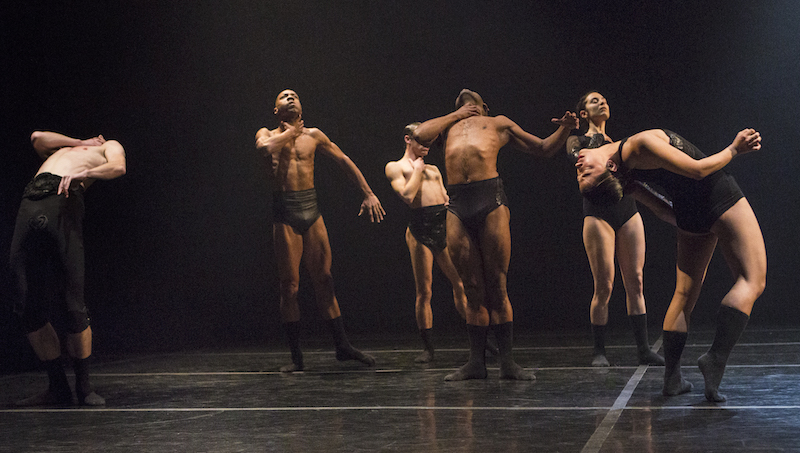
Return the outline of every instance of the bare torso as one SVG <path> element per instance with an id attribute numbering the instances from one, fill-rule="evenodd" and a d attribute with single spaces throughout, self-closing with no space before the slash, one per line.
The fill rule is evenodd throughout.
<path id="1" fill-rule="evenodd" d="M 275 182 L 277 191 L 296 191 L 309 189 L 314 187 L 314 174 L 315 156 L 319 141 L 313 136 L 316 129 L 304 128 L 302 135 L 287 143 L 280 151 L 269 156 L 271 167 L 271 176 Z M 258 132 L 272 135 L 280 133 L 280 129 L 269 130 L 265 128 Z"/>
<path id="2" fill-rule="evenodd" d="M 78 173 L 82 171 L 92 169 L 108 162 L 105 153 L 105 145 L 98 146 L 88 146 L 64 147 L 50 155 L 40 167 L 37 174 L 45 173 L 49 173 L 60 176 L 70 175 Z M 92 179 L 87 179 L 82 183 L 85 188 L 89 186 L 93 181 Z"/>
<path id="3" fill-rule="evenodd" d="M 408 205 L 412 208 L 417 208 L 444 204 L 447 200 L 446 192 L 444 188 L 442 177 L 440 172 L 436 166 L 426 164 L 422 174 L 422 180 L 421 185 L 413 201 Z M 407 158 L 396 162 L 401 168 L 406 181 L 410 179 L 413 172 L 413 167 L 411 163 Z"/>
<path id="4" fill-rule="evenodd" d="M 509 140 L 508 134 L 497 127 L 497 117 L 479 116 L 473 116 L 458 121 L 448 130 L 445 143 L 445 161 L 449 184 L 460 184 L 490 179 L 498 176 L 497 167 L 497 158 L 499 151 Z"/>

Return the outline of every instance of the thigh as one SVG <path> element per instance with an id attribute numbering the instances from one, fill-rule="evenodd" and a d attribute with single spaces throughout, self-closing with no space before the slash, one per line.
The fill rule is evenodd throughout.
<path id="1" fill-rule="evenodd" d="M 735 278 L 743 277 L 749 281 L 763 281 L 766 277 L 766 254 L 764 242 L 761 230 L 757 220 L 747 200 L 743 197 L 732 207 L 725 212 L 712 226 L 712 230 L 719 238 L 720 245 L 729 267 Z"/>
<path id="2" fill-rule="evenodd" d="M 487 215 L 481 234 L 481 241 L 480 246 L 485 276 L 488 281 L 496 281 L 502 278 L 504 283 L 508 268 L 511 254 L 510 211 L 507 206 L 502 205 Z"/>
<path id="3" fill-rule="evenodd" d="M 645 259 L 645 234 L 641 216 L 638 212 L 622 226 L 616 233 L 616 256 L 627 292 L 630 284 L 641 280 Z"/>
<path id="4" fill-rule="evenodd" d="M 417 241 L 411 232 L 407 228 L 406 233 L 406 241 L 409 251 L 415 279 L 415 283 L 418 291 L 422 289 L 430 289 L 432 281 L 433 253 L 426 246 Z"/>
<path id="5" fill-rule="evenodd" d="M 464 284 L 469 286 L 483 288 L 483 266 L 478 246 L 474 242 L 458 216 L 448 211 L 447 216 L 447 250 L 450 256 L 452 262 Z"/>
<path id="6" fill-rule="evenodd" d="M 302 237 L 303 243 L 303 253 L 302 255 L 309 273 L 314 277 L 325 275 L 330 273 L 332 257 L 327 230 L 321 215 Z"/>
<path id="7" fill-rule="evenodd" d="M 612 227 L 605 221 L 593 216 L 584 216 L 583 236 L 583 240 L 593 277 L 596 282 L 613 282 L 614 276 L 614 259 L 616 235 Z"/>
<path id="8" fill-rule="evenodd" d="M 707 269 L 717 244 L 717 237 L 714 233 L 700 234 L 689 233 L 679 229 L 677 235 L 676 294 L 682 294 L 688 304 L 693 305 L 697 299 L 705 277 Z"/>
<path id="9" fill-rule="evenodd" d="M 303 253 L 303 238 L 293 230 L 291 226 L 280 223 L 273 223 L 273 244 L 280 279 L 285 280 L 289 279 L 299 281 L 299 269 L 300 263 Z"/>

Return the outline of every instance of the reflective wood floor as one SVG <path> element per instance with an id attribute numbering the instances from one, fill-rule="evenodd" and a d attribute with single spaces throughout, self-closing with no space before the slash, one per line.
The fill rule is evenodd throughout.
<path id="1" fill-rule="evenodd" d="M 536 370 L 536 382 L 500 381 L 494 360 L 490 357 L 488 380 L 446 383 L 442 378 L 467 360 L 466 337 L 439 338 L 434 364 L 414 364 L 420 343 L 412 336 L 400 339 L 353 338 L 354 345 L 375 355 L 378 366 L 369 369 L 355 363 L 337 361 L 323 338 L 305 342 L 306 372 L 284 375 L 276 370 L 288 362 L 288 353 L 282 349 L 226 350 L 94 358 L 93 385 L 108 401 L 106 408 L 46 408 L 16 409 L 11 402 L 45 389 L 47 380 L 43 371 L 0 376 L 0 451 L 17 452 L 498 452 L 800 452 L 800 329 L 748 329 L 734 350 L 720 390 L 729 398 L 725 404 L 708 404 L 703 397 L 703 380 L 695 361 L 709 347 L 713 331 L 691 331 L 682 364 L 686 378 L 696 385 L 691 393 L 665 399 L 660 393 L 664 367 L 637 366 L 631 333 L 615 332 L 608 340 L 609 369 L 590 368 L 591 351 L 589 333 L 516 335 L 515 357 L 523 367 Z M 652 332 L 651 342 L 659 346 L 658 332 Z"/>

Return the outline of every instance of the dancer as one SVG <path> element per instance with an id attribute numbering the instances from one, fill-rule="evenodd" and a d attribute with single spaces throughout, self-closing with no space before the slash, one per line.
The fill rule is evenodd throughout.
<path id="1" fill-rule="evenodd" d="M 66 338 L 66 350 L 71 359 L 75 376 L 75 390 L 78 404 L 89 406 L 105 405 L 105 400 L 93 390 L 90 384 L 88 366 L 92 348 L 92 331 L 88 312 L 84 298 L 84 251 L 83 247 L 84 191 L 97 179 L 111 180 L 126 173 L 126 159 L 123 147 L 115 140 L 106 141 L 102 136 L 84 140 L 75 139 L 55 132 L 37 131 L 30 136 L 33 148 L 44 161 L 33 179 L 25 188 L 18 213 L 10 254 L 10 264 L 16 283 L 15 312 L 21 316 L 30 343 L 37 356 L 44 364 L 48 374 L 49 388 L 43 393 L 17 402 L 18 406 L 68 405 L 73 403 L 72 393 L 61 360 L 61 346 L 58 334 L 51 323 L 48 299 L 43 293 L 49 274 L 49 263 L 55 263 L 60 275 L 55 281 L 64 290 L 63 305 L 52 307 L 65 316 L 67 333 Z"/>
<path id="2" fill-rule="evenodd" d="M 577 127 L 577 117 L 570 112 L 552 122 L 559 126 L 555 132 L 544 140 L 526 132 L 505 116 L 489 117 L 488 107 L 478 93 L 465 89 L 457 97 L 454 112 L 422 123 L 414 132 L 414 139 L 426 146 L 442 134 L 450 200 L 447 219 L 447 248 L 465 287 L 467 297 L 466 320 L 470 343 L 470 355 L 468 363 L 455 372 L 446 376 L 444 380 L 483 379 L 487 377 L 484 352 L 487 332 L 491 324 L 498 342 L 500 369 L 500 378 L 507 379 L 533 380 L 533 373 L 526 371 L 513 360 L 513 313 L 506 289 L 506 281 L 511 249 L 509 221 L 510 213 L 500 177 L 497 171 L 497 157 L 501 148 L 510 142 L 522 151 L 541 156 L 551 156 L 563 147 L 570 130 Z"/>
<path id="3" fill-rule="evenodd" d="M 614 203 L 622 197 L 622 183 L 632 180 L 643 181 L 660 186 L 672 200 L 677 226 L 677 267 L 676 289 L 664 320 L 665 377 L 662 392 L 666 397 L 691 391 L 692 385 L 681 376 L 680 359 L 686 341 L 691 313 L 697 300 L 711 258 L 718 242 L 736 281 L 722 300 L 717 317 L 717 328 L 712 347 L 697 360 L 705 382 L 705 397 L 710 402 L 723 402 L 727 398 L 718 392 L 729 354 L 746 326 L 755 301 L 764 290 L 766 279 L 766 252 L 760 228 L 751 207 L 733 178 L 722 170 L 736 155 L 761 149 L 761 135 L 753 129 L 744 129 L 737 134 L 731 145 L 719 152 L 707 157 L 690 143 L 671 131 L 651 130 L 639 133 L 621 141 L 591 149 L 581 150 L 576 164 L 580 189 L 584 195 L 597 203 Z"/>
<path id="4" fill-rule="evenodd" d="M 386 163 L 385 173 L 395 191 L 411 209 L 411 219 L 405 233 L 406 242 L 410 253 L 415 280 L 416 294 L 415 307 L 417 324 L 424 347 L 423 352 L 415 358 L 415 363 L 427 363 L 433 361 L 434 353 L 432 337 L 433 317 L 431 308 L 432 286 L 432 273 L 434 260 L 451 283 L 455 306 L 462 318 L 466 317 L 467 300 L 463 284 L 447 252 L 446 225 L 448 196 L 443 183 L 441 173 L 435 165 L 426 164 L 424 160 L 430 149 L 413 139 L 413 132 L 420 123 L 411 123 L 404 128 L 405 151 L 402 159 Z"/>
<path id="5" fill-rule="evenodd" d="M 664 359 L 650 349 L 647 330 L 647 316 L 643 288 L 643 269 L 645 258 L 645 237 L 643 223 L 632 194 L 625 193 L 619 202 L 606 206 L 597 205 L 583 198 L 583 239 L 594 282 L 594 291 L 590 307 L 591 330 L 594 342 L 592 366 L 599 367 L 609 366 L 605 350 L 605 335 L 608 318 L 608 305 L 613 287 L 615 272 L 615 256 L 619 266 L 626 295 L 626 308 L 637 346 L 637 356 L 639 364 L 664 365 Z M 590 92 L 581 97 L 576 108 L 579 117 L 589 125 L 584 135 L 573 135 L 568 138 L 566 146 L 569 156 L 575 159 L 582 148 L 594 147 L 613 142 L 606 133 L 606 125 L 610 115 L 610 107 L 604 97 L 598 92 Z"/>
<path id="6" fill-rule="evenodd" d="M 386 213 L 357 166 L 320 129 L 304 127 L 300 99 L 293 90 L 283 90 L 278 94 L 273 112 L 281 124 L 275 129 L 260 128 L 255 135 L 256 147 L 270 163 L 276 187 L 273 197 L 273 237 L 280 278 L 280 309 L 291 352 L 292 363 L 280 368 L 284 372 L 302 371 L 304 367 L 302 352 L 299 346 L 299 327 L 300 313 L 298 299 L 300 261 L 304 260 L 313 281 L 317 303 L 334 340 L 337 360 L 356 360 L 372 367 L 375 363 L 374 358 L 354 348 L 347 339 L 338 302 L 335 295 L 331 270 L 331 251 L 326 228 L 318 208 L 314 177 L 315 154 L 319 152 L 332 158 L 365 195 L 358 215 L 368 214 L 371 222 L 380 222 Z"/>

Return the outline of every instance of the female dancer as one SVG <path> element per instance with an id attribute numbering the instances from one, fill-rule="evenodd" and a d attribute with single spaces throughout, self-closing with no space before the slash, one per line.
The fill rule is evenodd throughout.
<path id="1" fill-rule="evenodd" d="M 629 320 L 635 336 L 639 364 L 664 365 L 664 359 L 650 349 L 647 331 L 647 318 L 643 287 L 642 273 L 645 257 L 645 235 L 641 216 L 638 212 L 633 194 L 625 194 L 618 202 L 605 206 L 593 203 L 584 197 L 583 204 L 584 219 L 583 230 L 583 239 L 594 281 L 594 291 L 590 307 L 590 320 L 594 342 L 592 366 L 601 367 L 609 366 L 605 351 L 605 332 L 608 319 L 608 306 L 615 276 L 615 255 L 619 266 L 626 294 L 626 303 Z M 584 135 L 569 137 L 566 144 L 568 155 L 577 161 L 579 151 L 584 148 L 595 148 L 612 141 L 606 133 L 606 123 L 610 116 L 610 108 L 605 98 L 599 92 L 590 92 L 581 97 L 575 109 L 581 121 L 588 123 L 588 129 Z"/>
<path id="2" fill-rule="evenodd" d="M 662 393 L 667 396 L 689 392 L 693 386 L 681 376 L 680 359 L 686 341 L 690 316 L 699 295 L 709 262 L 718 242 L 736 281 L 722 300 L 717 317 L 717 327 L 712 347 L 697 360 L 705 382 L 705 398 L 713 403 L 727 400 L 718 391 L 729 355 L 745 327 L 755 301 L 764 290 L 766 279 L 766 251 L 761 231 L 752 209 L 733 178 L 722 170 L 735 156 L 762 148 L 760 134 L 752 129 L 744 129 L 737 134 L 732 144 L 718 153 L 707 157 L 691 144 L 673 132 L 662 130 L 650 130 L 636 134 L 625 140 L 591 149 L 581 149 L 576 165 L 579 187 L 584 196 L 598 203 L 614 202 L 622 197 L 622 184 L 634 179 L 659 185 L 672 200 L 677 226 L 677 269 L 676 288 L 664 321 L 665 376 Z"/>

